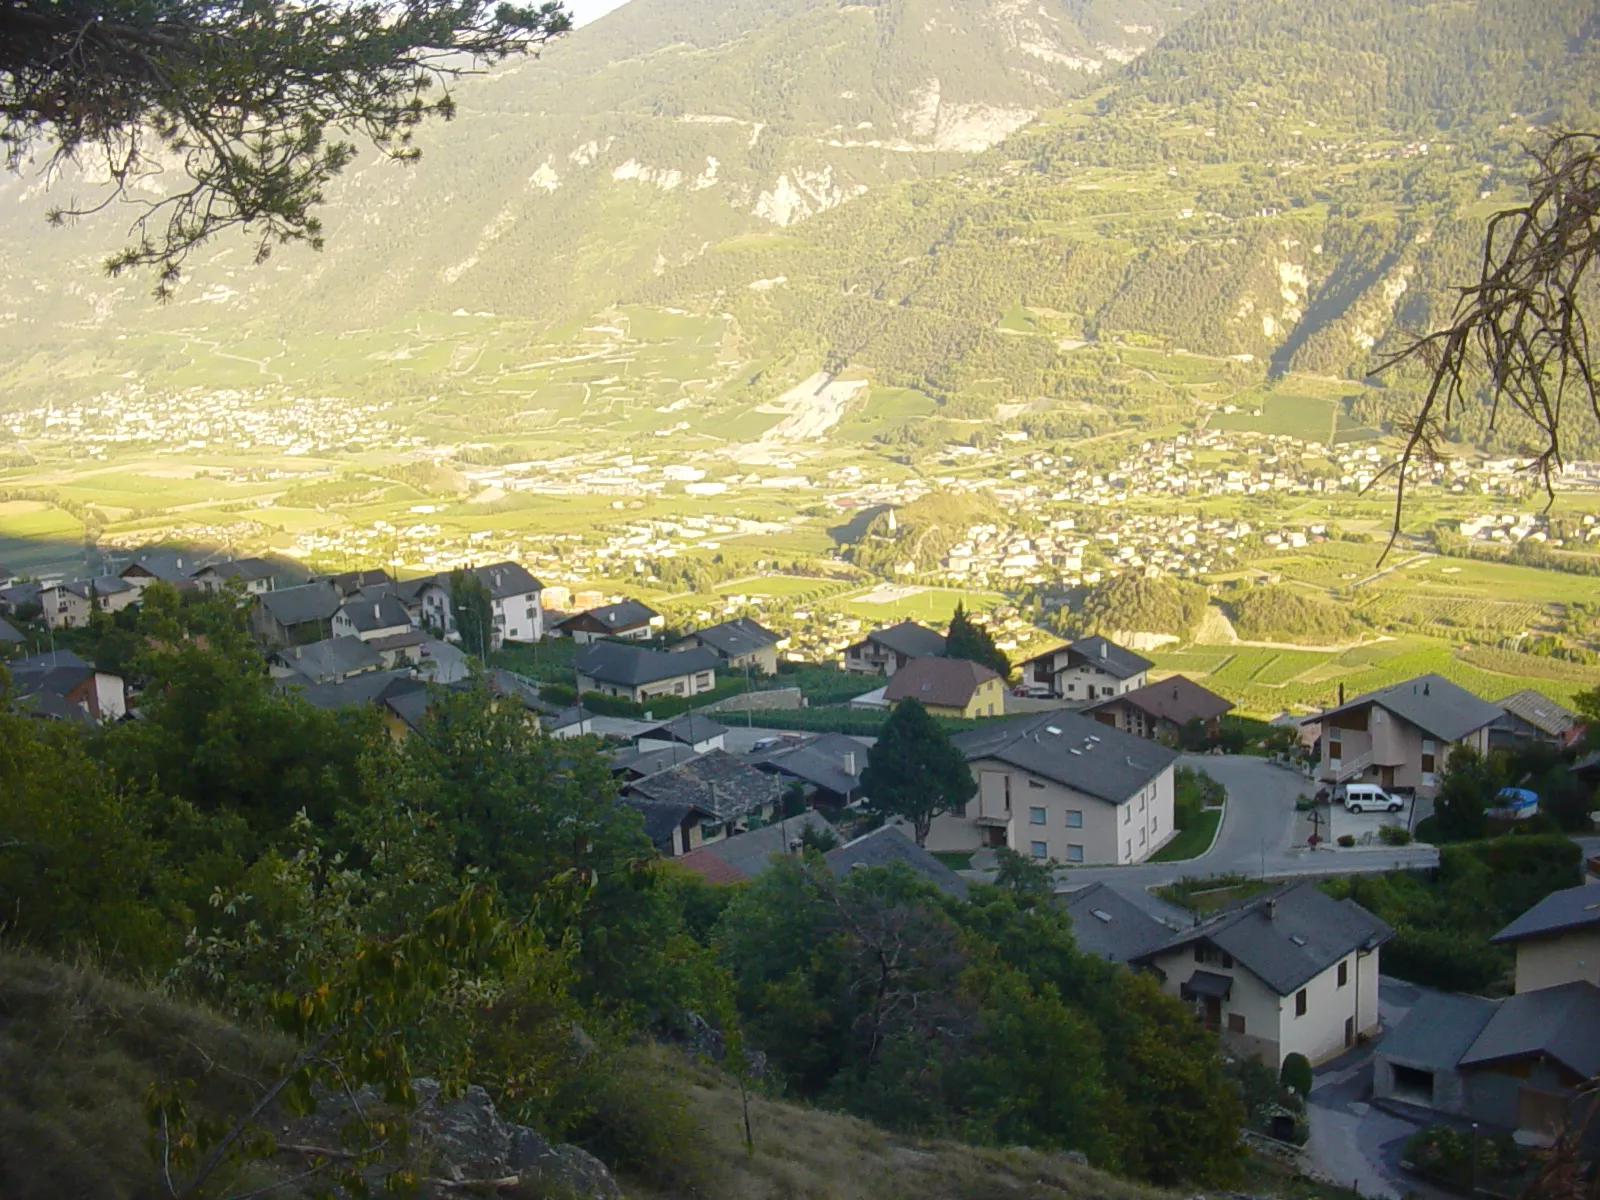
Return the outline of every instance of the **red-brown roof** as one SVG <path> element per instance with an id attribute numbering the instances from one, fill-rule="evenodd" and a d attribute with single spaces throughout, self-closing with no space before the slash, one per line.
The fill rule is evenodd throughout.
<path id="1" fill-rule="evenodd" d="M 978 687 L 987 681 L 1000 678 L 996 672 L 987 667 L 966 660 L 937 658 L 917 658 L 895 672 L 885 691 L 885 700 L 893 702 L 914 698 L 925 705 L 963 708 L 969 703 Z"/>
<path id="2" fill-rule="evenodd" d="M 1177 675 L 1101 702 L 1085 711 L 1091 712 L 1123 703 L 1138 709 L 1155 718 L 1181 726 L 1193 720 L 1210 721 L 1235 708 L 1232 703 L 1183 676 Z"/>
<path id="3" fill-rule="evenodd" d="M 705 846 L 691 851 L 677 858 L 676 862 L 699 874 L 709 882 L 716 884 L 731 884 L 744 882 L 749 878 L 746 874 L 728 863 Z"/>

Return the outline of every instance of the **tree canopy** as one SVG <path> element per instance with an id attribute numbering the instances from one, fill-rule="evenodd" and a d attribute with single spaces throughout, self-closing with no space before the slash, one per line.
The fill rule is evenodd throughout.
<path id="1" fill-rule="evenodd" d="M 123 198 L 139 205 L 130 244 L 107 262 L 113 274 L 138 265 L 157 269 L 157 295 L 168 296 L 190 252 L 221 231 L 240 226 L 256 235 L 258 261 L 276 245 L 301 240 L 320 247 L 324 233 L 314 210 L 324 199 L 323 189 L 356 155 L 355 135 L 402 162 L 418 157 L 413 132 L 425 118 L 453 116 L 454 104 L 443 83 L 473 68 L 531 49 L 570 28 L 570 19 L 556 0 L 532 8 L 483 0 L 410 0 L 293 4 L 272 0 L 112 0 L 108 4 L 23 0 L 0 9 L 0 139 L 11 167 L 20 166 L 41 142 L 50 147 L 52 166 L 78 161 L 109 176 L 113 188 L 104 203 Z M 176 163 L 187 180 L 178 190 L 153 202 L 133 195 L 149 176 Z M 53 221 L 80 215 L 80 210 L 56 210 Z"/>
<path id="2" fill-rule="evenodd" d="M 963 755 L 918 700 L 910 699 L 898 703 L 874 745 L 869 749 L 861 783 L 871 811 L 881 816 L 901 818 L 911 823 L 918 846 L 925 844 L 933 818 L 965 805 L 978 791 Z"/>
<path id="3" fill-rule="evenodd" d="M 947 635 L 945 657 L 974 662 L 994 670 L 1004 679 L 1010 675 L 1011 664 L 1003 651 L 999 650 L 987 629 L 973 622 L 962 603 L 958 603 L 952 617 Z"/>

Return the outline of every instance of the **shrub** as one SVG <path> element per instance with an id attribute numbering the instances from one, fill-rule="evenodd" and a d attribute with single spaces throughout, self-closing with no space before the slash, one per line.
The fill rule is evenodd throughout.
<path id="1" fill-rule="evenodd" d="M 1379 833 L 1380 840 L 1386 845 L 1403 846 L 1412 842 L 1412 834 L 1405 827 L 1397 825 L 1385 825 L 1380 828 Z"/>
<path id="2" fill-rule="evenodd" d="M 1355 839 L 1353 835 L 1349 834 L 1342 834 L 1336 839 L 1339 846 L 1346 848 L 1354 847 Z"/>
<path id="3" fill-rule="evenodd" d="M 654 1188 L 693 1195 L 703 1193 L 713 1166 L 681 1085 L 652 1064 L 646 1054 L 622 1057 L 616 1068 L 600 1077 L 589 1116 L 577 1127 L 575 1140 L 614 1169 L 636 1177 Z"/>
<path id="4" fill-rule="evenodd" d="M 575 703 L 578 694 L 576 688 L 569 684 L 555 683 L 542 685 L 539 692 L 541 699 L 557 705 L 567 706 Z"/>
<path id="5" fill-rule="evenodd" d="M 1291 1089 L 1299 1096 L 1306 1097 L 1312 1089 L 1314 1080 L 1310 1063 L 1304 1055 L 1294 1051 L 1284 1058 L 1280 1073 L 1280 1081 L 1284 1087 Z"/>

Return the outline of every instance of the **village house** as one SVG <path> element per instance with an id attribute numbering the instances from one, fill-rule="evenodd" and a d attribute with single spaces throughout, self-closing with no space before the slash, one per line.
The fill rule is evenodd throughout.
<path id="1" fill-rule="evenodd" d="M 492 619 L 491 649 L 498 649 L 505 641 L 536 642 L 544 637 L 544 618 L 541 603 L 542 584 L 518 563 L 506 561 L 485 566 L 466 568 L 465 573 L 477 578 L 487 590 L 490 600 Z M 436 630 L 444 637 L 459 633 L 451 597 L 453 572 L 443 572 L 425 581 L 411 583 L 420 603 L 420 623 Z"/>
<path id="2" fill-rule="evenodd" d="M 1497 701 L 1502 714 L 1489 729 L 1489 741 L 1492 749 L 1512 749 L 1530 742 L 1538 742 L 1563 748 L 1573 745 L 1582 735 L 1586 729 L 1578 715 L 1534 689 L 1523 689 Z"/>
<path id="3" fill-rule="evenodd" d="M 220 592 L 233 580 L 247 594 L 256 595 L 273 589 L 276 571 L 271 563 L 259 557 L 250 557 L 206 566 L 194 572 L 191 577 L 200 589 L 208 593 Z"/>
<path id="4" fill-rule="evenodd" d="M 344 597 L 336 588 L 324 581 L 295 587 L 268 591 L 256 595 L 250 611 L 250 625 L 258 641 L 267 646 L 286 646 L 323 640 L 331 636 L 334 617 L 344 603 Z"/>
<path id="5" fill-rule="evenodd" d="M 681 856 L 702 845 L 745 831 L 753 824 L 764 824 L 777 813 L 782 789 L 778 779 L 757 770 L 723 750 L 712 750 L 624 785 L 623 798 L 644 816 L 647 834 L 661 853 L 669 857 Z"/>
<path id="6" fill-rule="evenodd" d="M 1320 725 L 1320 759 L 1316 777 L 1326 784 L 1375 783 L 1386 790 L 1397 789 L 1431 795 L 1450 755 L 1460 745 L 1487 753 L 1490 729 L 1504 711 L 1437 674 L 1429 674 L 1364 694 L 1304 722 Z"/>
<path id="7" fill-rule="evenodd" d="M 844 669 L 852 673 L 891 676 L 916 659 L 943 657 L 947 640 L 944 635 L 908 619 L 889 628 L 872 631 L 862 640 L 845 648 Z"/>
<path id="8" fill-rule="evenodd" d="M 97 722 L 117 721 L 127 714 L 126 685 L 120 676 L 99 670 L 69 650 L 60 650 L 18 659 L 8 664 L 14 702 L 20 710 L 37 716 Z"/>
<path id="9" fill-rule="evenodd" d="M 1177 756 L 1173 751 L 1065 710 L 1015 718 L 957 734 L 953 740 L 967 760 L 979 791 L 963 808 L 934 818 L 926 845 L 932 851 L 957 851 L 1004 846 L 1035 859 L 1077 863 L 1125 864 L 1143 861 L 1174 835 L 1174 768 Z"/>
<path id="10" fill-rule="evenodd" d="M 1195 724 L 1209 738 L 1215 738 L 1220 731 L 1221 718 L 1235 707 L 1232 703 L 1179 674 L 1129 691 L 1087 707 L 1083 711 L 1097 720 L 1114 728 L 1168 744 L 1176 744 L 1184 730 Z"/>
<path id="11" fill-rule="evenodd" d="M 579 693 L 598 692 L 641 702 L 657 696 L 687 697 L 713 690 L 716 685 L 715 672 L 720 662 L 710 651 L 698 650 L 669 653 L 613 642 L 596 642 L 580 647 L 573 658 Z"/>
<path id="12" fill-rule="evenodd" d="M 768 825 L 704 844 L 679 857 L 678 863 L 711 883 L 720 884 L 742 883 L 757 877 L 769 869 L 775 855 L 794 855 L 802 852 L 806 835 L 816 838 L 828 836 L 832 829 L 820 813 L 806 812 L 791 818 L 780 819 Z"/>
<path id="13" fill-rule="evenodd" d="M 1600 887 L 1580 885 L 1550 894 L 1497 933 L 1491 940 L 1495 944 L 1514 946 L 1516 954 L 1515 989 L 1518 993 L 1556 986 L 1567 982 L 1581 981 L 1600 986 Z"/>
<path id="14" fill-rule="evenodd" d="M 1030 692 L 1042 692 L 1055 698 L 1084 702 L 1105 699 L 1131 692 L 1145 685 L 1151 661 L 1099 635 L 1093 635 L 1048 651 L 1021 664 L 1021 679 Z"/>
<path id="15" fill-rule="evenodd" d="M 0 620 L 0 657 L 26 646 L 27 641 L 26 636 L 5 620 Z"/>
<path id="16" fill-rule="evenodd" d="M 839 809 L 852 803 L 858 797 L 861 774 L 866 764 L 867 748 L 862 742 L 837 732 L 796 739 L 786 739 L 753 755 L 750 760 L 757 768 L 802 785 L 809 805 L 820 808 Z"/>
<path id="17" fill-rule="evenodd" d="M 1288 1054 L 1299 1053 L 1315 1066 L 1336 1056 L 1379 1027 L 1378 990 L 1381 946 L 1393 935 L 1389 925 L 1350 900 L 1334 900 L 1311 881 L 1301 881 L 1246 899 L 1177 934 L 1160 947 L 1133 956 L 1132 963 L 1155 970 L 1165 991 L 1193 1004 L 1201 1021 L 1230 1044 L 1277 1071 Z"/>
<path id="18" fill-rule="evenodd" d="M 1191 913 L 1161 900 L 1140 887 L 1098 882 L 1057 897 L 1056 904 L 1071 917 L 1074 944 L 1082 951 L 1114 963 L 1124 963 L 1166 945 L 1174 935 L 1192 926 L 1195 921 Z"/>
<path id="19" fill-rule="evenodd" d="M 673 718 L 638 735 L 635 747 L 642 752 L 682 747 L 695 754 L 705 753 L 713 749 L 724 749 L 727 728 L 708 717 L 695 713 L 687 713 Z"/>
<path id="20" fill-rule="evenodd" d="M 199 587 L 191 576 L 200 565 L 189 552 L 156 550 L 142 553 L 118 573 L 120 577 L 141 593 L 151 584 L 160 581 L 184 591 Z"/>
<path id="21" fill-rule="evenodd" d="M 689 633 L 673 646 L 674 650 L 703 648 L 717 655 L 726 669 L 734 671 L 749 671 L 769 676 L 777 673 L 777 644 L 783 639 L 750 618 L 740 617 Z"/>
<path id="22" fill-rule="evenodd" d="M 942 658 L 920 658 L 911 661 L 894 673 L 884 692 L 884 700 L 892 706 L 909 699 L 916 699 L 933 715 L 969 719 L 978 717 L 1004 715 L 1005 683 L 996 672 L 986 666 L 968 661 Z"/>
<path id="23" fill-rule="evenodd" d="M 279 648 L 269 656 L 269 671 L 276 679 L 298 683 L 319 684 L 342 681 L 353 675 L 384 670 L 386 665 L 383 655 L 359 637 L 344 635 L 311 643 Z"/>
<path id="24" fill-rule="evenodd" d="M 581 645 L 607 639 L 648 640 L 664 627 L 664 618 L 654 610 L 636 600 L 625 600 L 615 604 L 594 608 L 570 616 L 556 626 L 556 630 Z"/>
<path id="25" fill-rule="evenodd" d="M 556 713 L 543 716 L 540 720 L 540 726 L 547 735 L 558 740 L 565 740 L 594 734 L 593 722 L 594 714 L 588 711 L 580 704 L 563 709 Z"/>
<path id="26" fill-rule="evenodd" d="M 359 593 L 344 602 L 332 618 L 331 630 L 334 638 L 355 637 L 367 643 L 412 633 L 412 625 L 404 606 L 398 599 L 386 592 L 375 593 Z"/>

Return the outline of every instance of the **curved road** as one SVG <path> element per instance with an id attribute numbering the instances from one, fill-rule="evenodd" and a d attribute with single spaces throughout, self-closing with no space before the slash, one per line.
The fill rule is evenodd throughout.
<path id="1" fill-rule="evenodd" d="M 1130 883 L 1146 888 L 1161 886 L 1186 876 L 1206 876 L 1233 873 L 1257 876 L 1340 874 L 1436 866 L 1439 854 L 1432 846 L 1387 847 L 1356 850 L 1312 850 L 1303 844 L 1293 845 L 1296 827 L 1295 799 L 1309 788 L 1303 775 L 1252 756 L 1184 756 L 1179 765 L 1205 771 L 1225 787 L 1228 798 L 1221 827 L 1211 849 L 1197 858 L 1177 862 L 1064 869 L 1057 877 L 1060 888 L 1071 889 L 1106 879 Z"/>

